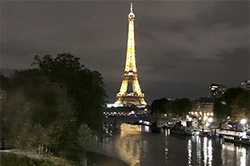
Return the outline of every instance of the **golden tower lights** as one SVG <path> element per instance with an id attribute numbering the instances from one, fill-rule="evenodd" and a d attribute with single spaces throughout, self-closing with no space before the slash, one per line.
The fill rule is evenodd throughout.
<path id="1" fill-rule="evenodd" d="M 135 51 L 135 44 L 134 25 L 134 21 L 135 15 L 133 12 L 133 7 L 131 2 L 130 14 L 129 12 L 128 19 L 129 23 L 128 28 L 128 35 L 127 48 L 126 61 L 125 68 L 125 72 L 123 76 L 124 78 L 121 85 L 119 93 L 117 93 L 117 99 L 115 103 L 116 104 L 127 104 L 129 103 L 137 105 L 147 105 L 147 104 L 144 99 L 144 93 L 141 92 L 141 89 L 139 84 L 136 66 Z M 128 92 L 128 89 L 129 83 L 132 83 L 132 92 Z"/>

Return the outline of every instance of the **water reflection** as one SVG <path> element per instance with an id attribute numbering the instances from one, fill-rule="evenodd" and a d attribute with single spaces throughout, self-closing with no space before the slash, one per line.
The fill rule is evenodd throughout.
<path id="1" fill-rule="evenodd" d="M 212 141 L 211 138 L 208 142 L 208 150 L 207 148 L 208 152 L 208 166 L 211 166 L 212 165 L 212 161 L 213 157 L 212 159 L 213 155 L 213 150 L 212 145 Z M 206 137 L 205 136 L 205 138 L 206 138 Z"/>
<path id="2" fill-rule="evenodd" d="M 123 124 L 121 127 L 121 134 L 113 134 L 112 141 L 107 141 L 105 146 L 101 146 L 107 151 L 105 153 L 121 158 L 132 166 L 175 166 L 180 166 L 184 165 L 193 166 L 245 166 L 250 165 L 250 152 L 249 148 L 233 145 L 235 144 L 221 142 L 221 139 L 211 139 L 206 137 L 192 136 L 189 137 L 176 135 L 171 135 L 167 129 L 164 134 L 156 134 L 150 133 L 148 127 L 135 125 Z"/>
<path id="3" fill-rule="evenodd" d="M 250 149 L 246 147 L 242 146 L 238 146 L 234 144 L 224 142 L 222 143 L 220 139 L 210 139 L 206 137 L 204 137 L 192 136 L 192 137 L 186 139 L 187 145 L 187 164 L 185 165 L 194 166 L 210 166 L 214 165 L 219 166 L 246 166 L 250 164 Z M 169 160 L 175 160 L 175 158 L 173 157 L 168 157 Z M 169 136 L 165 139 L 170 140 L 171 140 L 171 136 Z M 176 151 L 170 151 L 167 153 L 176 153 Z M 180 139 L 175 139 L 176 142 L 180 142 Z M 186 140 L 181 140 L 184 141 Z"/>
<path id="4" fill-rule="evenodd" d="M 189 138 L 187 147 L 188 153 L 188 166 L 191 166 L 192 160 L 192 143 L 190 139 Z"/>
<path id="5" fill-rule="evenodd" d="M 136 166 L 140 164 L 140 160 L 141 150 L 142 148 L 145 149 L 145 147 L 142 147 L 141 138 L 141 126 L 137 125 L 122 124 L 121 127 L 121 133 L 120 137 L 117 138 L 115 144 L 118 151 L 120 158 L 129 163 L 130 163 L 131 166 Z"/>
<path id="6" fill-rule="evenodd" d="M 246 166 L 248 162 L 249 165 L 250 164 L 249 157 L 249 149 L 248 152 L 248 157 L 247 155 L 247 151 L 246 147 L 235 146 L 233 143 L 224 143 L 222 146 L 222 152 L 221 158 L 222 156 L 222 161 L 223 165 L 227 166 L 228 165 Z"/>
<path id="7" fill-rule="evenodd" d="M 188 161 L 188 165 L 204 165 L 209 166 L 213 165 L 213 153 L 212 140 L 205 137 L 194 136 L 187 139 L 187 148 L 188 156 L 187 154 Z"/>

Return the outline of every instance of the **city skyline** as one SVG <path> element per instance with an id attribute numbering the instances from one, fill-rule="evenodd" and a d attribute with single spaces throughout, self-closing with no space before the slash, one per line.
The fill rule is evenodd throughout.
<path id="1" fill-rule="evenodd" d="M 213 83 L 225 84 L 229 87 L 240 86 L 241 82 L 249 78 L 249 2 L 245 1 L 235 2 L 173 2 L 134 2 L 134 11 L 136 15 L 135 28 L 136 56 L 138 72 L 141 86 L 145 95 L 146 101 L 150 104 L 152 100 L 164 97 L 177 98 L 187 97 L 193 99 L 200 97 L 205 97 L 209 95 L 209 85 Z M 128 27 L 127 16 L 131 2 L 10 2 L 3 1 L 1 14 L 2 19 L 1 52 L 1 68 L 3 72 L 7 69 L 22 69 L 31 68 L 31 64 L 35 55 L 43 56 L 47 54 L 55 55 L 59 53 L 68 52 L 80 58 L 82 63 L 89 69 L 99 71 L 104 79 L 109 102 L 114 102 L 122 80 L 126 55 L 127 25 Z"/>

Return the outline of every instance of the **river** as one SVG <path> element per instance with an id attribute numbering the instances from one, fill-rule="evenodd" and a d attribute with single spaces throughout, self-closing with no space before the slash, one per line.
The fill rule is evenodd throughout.
<path id="1" fill-rule="evenodd" d="M 168 130 L 160 134 L 156 134 L 149 132 L 149 127 L 125 124 L 122 124 L 120 133 L 113 133 L 107 130 L 107 131 L 112 137 L 107 138 L 96 146 L 95 150 L 108 155 L 119 158 L 123 160 L 132 166 L 246 166 L 250 165 L 250 147 L 238 146 L 231 143 L 223 142 L 220 138 L 213 139 L 197 136 L 188 136 L 171 135 Z"/>

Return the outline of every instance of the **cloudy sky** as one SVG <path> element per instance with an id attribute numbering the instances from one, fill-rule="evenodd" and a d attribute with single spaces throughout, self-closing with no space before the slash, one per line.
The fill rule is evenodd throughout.
<path id="1" fill-rule="evenodd" d="M 233 87 L 239 86 L 240 82 L 249 79 L 249 1 L 159 1 L 155 2 L 143 1 L 134 1 L 136 44 L 136 58 L 140 84 L 148 102 L 164 97 L 175 98 L 187 97 L 192 99 L 209 96 L 208 86 L 212 83 L 218 83 Z M 1 1 L 1 68 L 3 73 L 13 69 L 23 69 L 30 68 L 34 56 L 48 54 L 55 55 L 59 53 L 70 53 L 80 58 L 82 63 L 89 69 L 98 71 L 103 75 L 109 102 L 115 101 L 115 95 L 119 91 L 125 64 L 127 30 L 128 22 L 127 17 L 130 6 L 130 1 L 55 1 L 51 2 L 45 1 L 5 1 Z"/>

